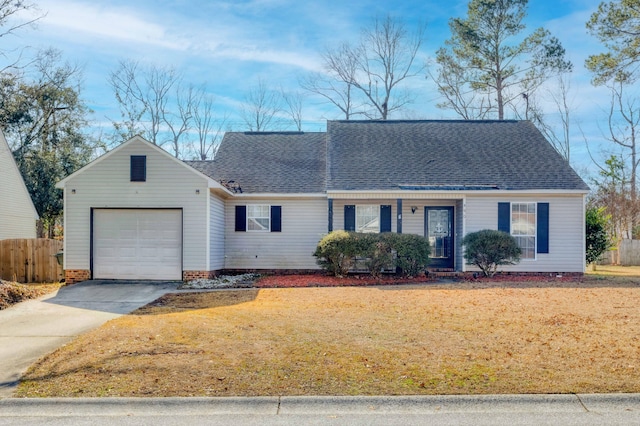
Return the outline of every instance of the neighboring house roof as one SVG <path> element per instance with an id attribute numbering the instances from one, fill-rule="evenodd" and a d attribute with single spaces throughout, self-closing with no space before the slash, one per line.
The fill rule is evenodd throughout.
<path id="1" fill-rule="evenodd" d="M 530 121 L 490 121 L 430 120 L 426 121 L 329 121 L 327 125 L 327 190 L 457 189 L 552 190 L 578 190 L 589 191 L 588 187 L 571 167 L 555 150 Z"/>
<path id="2" fill-rule="evenodd" d="M 28 214 L 32 216 L 35 220 L 39 219 L 39 216 L 18 167 L 8 144 L 1 130 L 0 131 L 0 202 L 2 205 L 0 209 L 0 213 L 7 213 L 10 211 L 11 215 L 18 215 L 22 216 Z M 34 231 L 35 229 L 35 221 L 34 222 Z"/>
<path id="3" fill-rule="evenodd" d="M 237 192 L 252 193 L 303 194 L 325 192 L 326 152 L 324 132 L 226 132 L 214 161 L 187 161 L 188 164 Z"/>

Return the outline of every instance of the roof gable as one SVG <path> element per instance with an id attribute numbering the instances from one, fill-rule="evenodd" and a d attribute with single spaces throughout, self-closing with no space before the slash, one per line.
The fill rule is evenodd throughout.
<path id="1" fill-rule="evenodd" d="M 191 172 L 206 180 L 208 183 L 209 188 L 215 188 L 227 192 L 220 184 L 198 170 L 193 168 L 182 160 L 178 159 L 156 145 L 139 136 L 135 136 L 117 147 L 106 153 L 60 181 L 56 185 L 57 188 L 63 189 L 68 181 L 82 174 L 121 151 L 132 145 L 140 144 L 144 146 L 145 148 L 153 150 L 165 158 L 179 166 L 187 169 Z"/>
<path id="2" fill-rule="evenodd" d="M 329 121 L 327 128 L 327 190 L 390 190 L 422 188 L 532 190 L 588 190 L 588 187 L 569 165 L 555 150 L 530 121 L 490 121 L 430 120 L 426 121 Z"/>

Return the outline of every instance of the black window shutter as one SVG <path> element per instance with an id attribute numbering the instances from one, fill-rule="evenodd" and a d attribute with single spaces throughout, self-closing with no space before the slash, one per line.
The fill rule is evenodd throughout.
<path id="1" fill-rule="evenodd" d="M 246 206 L 243 205 L 239 205 L 235 207 L 235 231 L 240 232 L 246 232 Z"/>
<path id="2" fill-rule="evenodd" d="M 498 230 L 505 232 L 510 233 L 510 225 L 511 221 L 510 204 L 509 202 L 498 202 Z"/>
<path id="3" fill-rule="evenodd" d="M 146 156 L 132 155 L 130 158 L 130 181 L 135 182 L 146 182 Z"/>
<path id="4" fill-rule="evenodd" d="M 391 211 L 391 205 L 380 205 L 380 232 L 391 232 L 392 220 Z"/>
<path id="5" fill-rule="evenodd" d="M 281 206 L 271 206 L 271 232 L 281 232 Z"/>
<path id="6" fill-rule="evenodd" d="M 537 203 L 537 253 L 549 253 L 549 203 Z"/>
<path id="7" fill-rule="evenodd" d="M 355 231 L 355 205 L 345 205 L 344 208 L 344 230 L 349 231 Z"/>

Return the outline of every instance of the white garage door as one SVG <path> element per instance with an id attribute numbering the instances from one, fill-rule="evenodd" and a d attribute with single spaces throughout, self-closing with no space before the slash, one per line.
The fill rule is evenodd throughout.
<path id="1" fill-rule="evenodd" d="M 182 280 L 182 211 L 177 209 L 154 209 L 150 210 L 120 209 L 95 209 L 93 213 L 93 279 L 131 279 Z"/>

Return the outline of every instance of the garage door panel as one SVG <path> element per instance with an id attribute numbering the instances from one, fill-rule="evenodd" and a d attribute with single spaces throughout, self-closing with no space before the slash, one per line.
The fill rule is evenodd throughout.
<path id="1" fill-rule="evenodd" d="M 182 278 L 182 211 L 177 209 L 95 209 L 94 214 L 93 269 L 95 278 L 114 279 L 162 279 L 178 280 Z"/>

